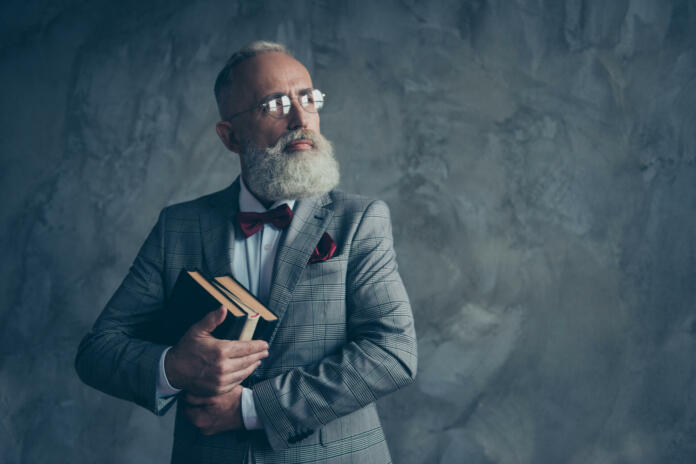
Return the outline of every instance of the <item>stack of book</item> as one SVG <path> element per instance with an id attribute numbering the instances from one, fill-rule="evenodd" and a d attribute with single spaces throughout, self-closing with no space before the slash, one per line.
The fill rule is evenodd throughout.
<path id="1" fill-rule="evenodd" d="M 191 326 L 201 319 L 209 312 L 224 306 L 228 311 L 225 319 L 211 334 L 217 338 L 231 340 L 245 340 L 260 339 L 268 341 L 278 320 L 277 316 L 256 299 L 250 292 L 230 275 L 211 278 L 199 270 L 191 270 L 183 269 L 180 273 L 162 314 L 150 331 L 156 342 L 174 345 Z"/>

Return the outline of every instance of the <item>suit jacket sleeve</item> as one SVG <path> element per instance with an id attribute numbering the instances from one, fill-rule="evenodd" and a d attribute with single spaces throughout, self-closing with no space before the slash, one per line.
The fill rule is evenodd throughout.
<path id="1" fill-rule="evenodd" d="M 143 245 L 124 280 L 79 346 L 75 362 L 76 372 L 85 383 L 108 394 L 136 403 L 160 415 L 165 413 L 175 399 L 157 399 L 156 388 L 160 357 L 166 346 L 150 342 L 145 340 L 148 328 L 163 306 L 164 296 L 163 274 L 164 258 L 164 236 L 166 208 Z"/>
<path id="2" fill-rule="evenodd" d="M 405 289 L 397 269 L 388 207 L 383 201 L 374 201 L 368 206 L 351 241 L 346 287 L 346 303 L 348 334 L 347 342 L 340 351 L 328 356 L 315 365 L 292 369 L 281 375 L 259 382 L 253 387 L 255 404 L 271 447 L 276 450 L 284 449 L 299 438 L 306 436 L 322 425 L 366 406 L 384 395 L 410 384 L 415 377 L 417 366 L 417 349 L 412 312 Z"/>

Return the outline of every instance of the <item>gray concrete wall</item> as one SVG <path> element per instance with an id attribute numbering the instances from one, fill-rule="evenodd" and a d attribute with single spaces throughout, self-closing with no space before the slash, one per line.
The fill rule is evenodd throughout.
<path id="1" fill-rule="evenodd" d="M 229 54 L 248 40 L 263 38 L 286 42 L 311 71 L 316 84 L 329 95 L 321 129 L 335 144 L 342 167 L 344 189 L 385 199 L 391 206 L 400 265 L 416 314 L 421 358 L 417 384 L 379 402 L 395 463 L 683 463 L 696 461 L 696 215 L 696 3 L 690 0 L 515 0 L 331 2 L 152 1 L 13 1 L 0 5 L 1 302 L 0 309 L 0 461 L 10 463 L 58 462 L 148 463 L 168 460 L 173 417 L 162 418 L 81 385 L 71 366 L 76 346 L 120 281 L 162 206 L 225 187 L 239 172 L 235 155 L 226 152 L 214 134 L 216 111 L 211 89 L 216 73 Z"/>

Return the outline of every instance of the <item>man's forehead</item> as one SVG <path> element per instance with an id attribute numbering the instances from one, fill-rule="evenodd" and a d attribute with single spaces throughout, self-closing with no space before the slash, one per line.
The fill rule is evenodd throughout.
<path id="1" fill-rule="evenodd" d="M 312 87 L 312 81 L 308 71 L 299 61 L 283 53 L 277 52 L 267 52 L 248 59 L 240 64 L 238 71 L 242 81 L 243 92 L 247 94 L 253 93 L 255 98 L 260 98 L 275 92 L 292 92 Z"/>

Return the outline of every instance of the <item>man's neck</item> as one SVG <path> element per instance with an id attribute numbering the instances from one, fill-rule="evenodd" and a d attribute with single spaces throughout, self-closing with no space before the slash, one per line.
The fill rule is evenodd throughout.
<path id="1" fill-rule="evenodd" d="M 251 195 L 253 195 L 255 199 L 259 201 L 266 209 L 268 209 L 273 205 L 274 201 L 270 201 L 263 198 L 253 191 L 246 179 L 244 178 L 244 174 L 241 175 L 242 179 L 244 182 L 244 184 Z"/>

